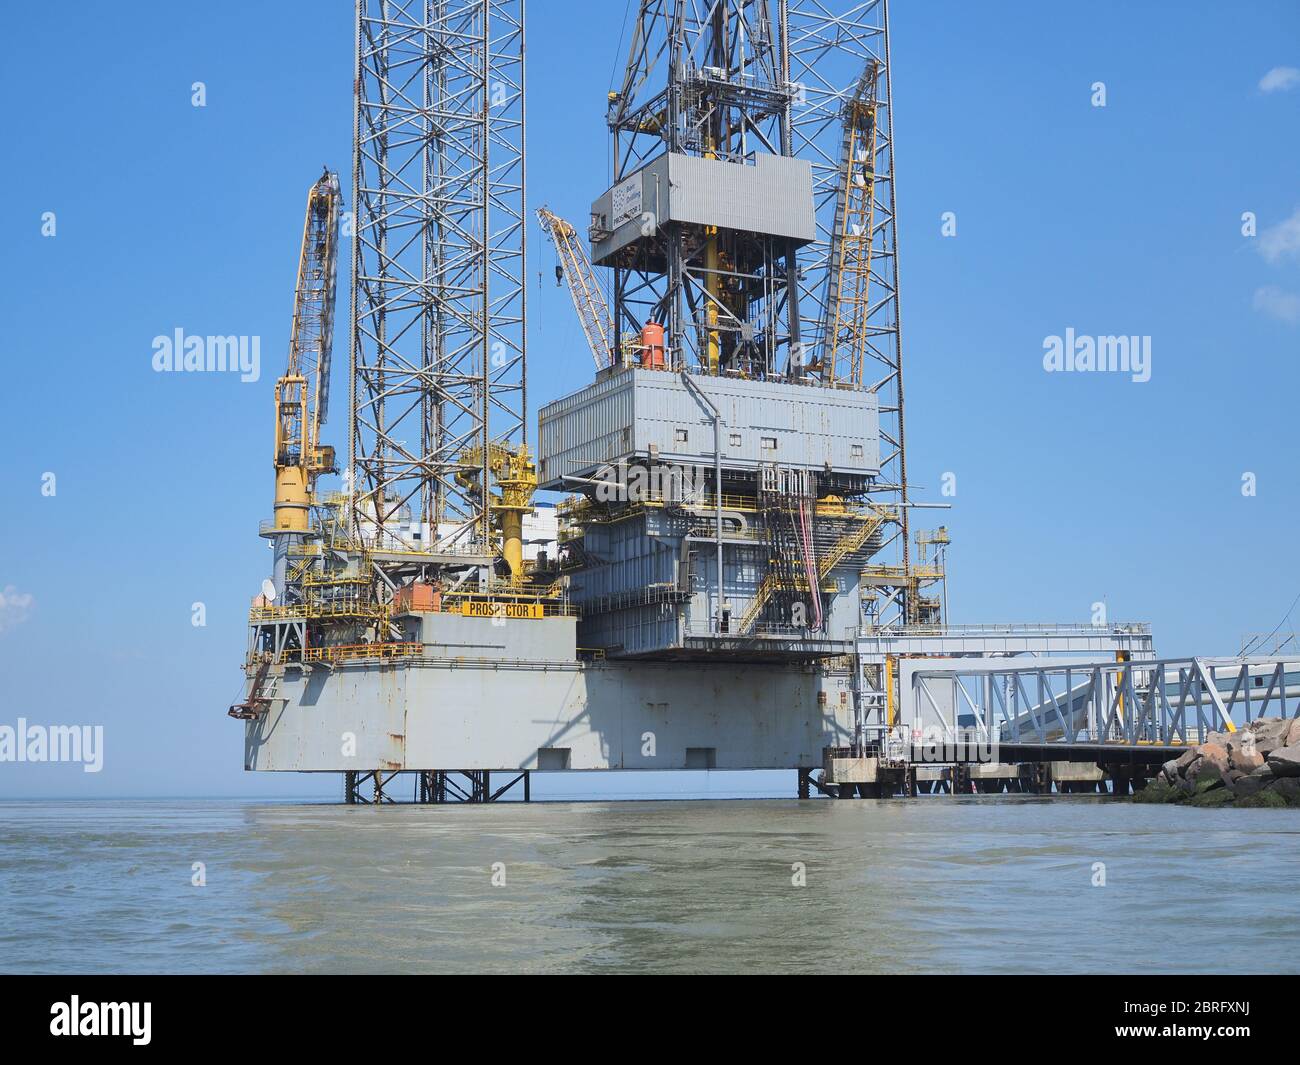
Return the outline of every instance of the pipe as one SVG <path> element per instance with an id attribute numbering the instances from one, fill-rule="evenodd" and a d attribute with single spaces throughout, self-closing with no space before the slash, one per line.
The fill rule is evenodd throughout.
<path id="1" fill-rule="evenodd" d="M 685 386 L 711 413 L 714 431 L 714 456 L 716 523 L 716 557 L 718 592 L 718 609 L 717 616 L 718 629 L 720 633 L 724 602 L 723 538 L 722 514 L 721 441 L 721 411 L 690 377 L 688 372 L 684 366 L 680 372 Z"/>
<path id="2" fill-rule="evenodd" d="M 524 575 L 523 558 L 522 511 L 517 509 L 504 509 L 501 514 L 503 555 L 514 581 L 521 581 Z"/>

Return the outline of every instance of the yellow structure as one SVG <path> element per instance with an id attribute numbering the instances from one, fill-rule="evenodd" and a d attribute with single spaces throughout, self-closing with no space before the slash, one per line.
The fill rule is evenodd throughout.
<path id="1" fill-rule="evenodd" d="M 527 446 L 510 447 L 499 444 L 490 444 L 486 464 L 499 491 L 490 501 L 490 508 L 501 535 L 501 551 L 512 580 L 518 582 L 524 579 L 523 540 L 523 517 L 532 511 L 532 502 L 538 483 L 535 464 Z M 482 448 L 474 448 L 462 455 L 460 461 L 463 468 L 456 478 L 464 486 L 481 492 L 486 490 L 477 486 L 478 474 L 484 466 Z"/>
<path id="2" fill-rule="evenodd" d="M 297 282 L 288 366 L 275 388 L 276 422 L 274 461 L 276 473 L 275 486 L 274 527 L 276 531 L 308 533 L 316 477 L 335 470 L 334 448 L 320 444 L 320 429 L 325 416 L 328 399 L 330 352 L 332 341 L 338 221 L 341 197 L 336 175 L 326 172 L 311 188 L 308 198 Z"/>
<path id="3" fill-rule="evenodd" d="M 845 131 L 837 223 L 832 245 L 832 278 L 823 370 L 829 380 L 861 387 L 867 346 L 871 333 L 867 325 L 871 312 L 870 280 L 875 229 L 875 159 L 877 148 L 877 87 L 880 71 L 879 65 L 871 61 L 845 114 Z"/>

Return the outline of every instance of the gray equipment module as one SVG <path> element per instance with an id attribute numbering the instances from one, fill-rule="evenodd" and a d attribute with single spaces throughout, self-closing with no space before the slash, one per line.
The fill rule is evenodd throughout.
<path id="1" fill-rule="evenodd" d="M 580 391 L 548 405 L 540 411 L 539 458 L 542 488 L 580 490 L 584 498 L 561 511 L 571 530 L 565 545 L 570 598 L 582 609 L 579 641 L 612 657 L 657 655 L 703 657 L 720 654 L 771 657 L 848 653 L 860 617 L 859 572 L 880 544 L 886 512 L 848 505 L 846 497 L 865 494 L 879 469 L 875 397 L 865 391 L 617 367 Z"/>
<path id="2" fill-rule="evenodd" d="M 539 413 L 539 487 L 559 491 L 574 491 L 574 478 L 591 478 L 601 467 L 627 460 L 654 460 L 669 464 L 714 467 L 714 408 L 719 412 L 723 466 L 728 471 L 755 471 L 764 466 L 812 470 L 842 479 L 845 486 L 860 493 L 878 472 L 879 445 L 876 397 L 867 391 L 813 388 L 798 384 L 697 375 L 694 392 L 678 374 L 619 366 L 583 389 L 544 406 Z"/>
<path id="3" fill-rule="evenodd" d="M 761 153 L 755 155 L 751 165 L 742 165 L 668 152 L 606 191 L 591 207 L 592 262 L 598 265 L 615 266 L 618 253 L 633 243 L 650 240 L 664 228 L 676 224 L 699 225 L 787 239 L 802 247 L 816 239 L 812 170 L 809 161 Z"/>

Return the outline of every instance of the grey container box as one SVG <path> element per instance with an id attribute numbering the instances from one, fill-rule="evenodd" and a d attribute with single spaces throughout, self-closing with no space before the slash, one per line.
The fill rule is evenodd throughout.
<path id="1" fill-rule="evenodd" d="M 626 246 L 653 235 L 663 224 L 681 223 L 763 234 L 805 244 L 817 239 L 811 164 L 807 160 L 759 153 L 751 166 L 667 152 L 607 191 L 592 205 L 592 261 L 602 266 Z"/>
<path id="2" fill-rule="evenodd" d="M 589 478 L 601 468 L 624 460 L 647 459 L 687 466 L 712 466 L 714 443 L 712 416 L 677 373 L 632 367 L 606 373 L 588 387 L 543 407 L 539 415 L 539 479 L 544 490 L 572 489 L 566 478 Z M 695 374 L 691 382 L 719 408 L 722 417 L 721 448 L 724 468 L 751 470 L 767 465 L 870 477 L 879 473 L 879 421 L 876 395 L 861 391 Z"/>

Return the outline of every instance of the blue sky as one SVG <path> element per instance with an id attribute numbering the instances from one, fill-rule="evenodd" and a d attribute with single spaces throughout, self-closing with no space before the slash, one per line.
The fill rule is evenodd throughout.
<path id="1" fill-rule="evenodd" d="M 950 592 L 952 621 L 1088 620 L 1093 602 L 1106 600 L 1111 618 L 1150 620 L 1162 653 L 1233 654 L 1243 633 L 1272 629 L 1300 590 L 1292 538 L 1300 516 L 1294 431 L 1300 333 L 1300 83 L 1300 10 L 1292 0 L 1238 5 L 1226 23 L 1219 3 L 1078 5 L 896 1 L 892 14 L 910 472 L 919 493 L 937 500 L 943 473 L 955 473 Z M 223 714 L 240 687 L 246 607 L 269 567 L 256 524 L 271 513 L 271 387 L 284 362 L 304 195 L 323 165 L 350 170 L 352 8 L 347 2 L 201 5 L 137 4 L 128 19 L 110 5 L 14 8 L 1 80 L 8 106 L 6 165 L 0 175 L 0 299 L 7 327 L 0 469 L 0 721 L 105 724 L 105 770 L 0 765 L 0 795 L 336 794 L 334 779 L 252 777 L 241 772 L 241 729 Z M 617 63 L 622 3 L 532 0 L 529 22 L 529 203 L 580 220 L 607 177 L 604 99 Z M 538 405 L 586 381 L 591 358 L 535 228 L 530 237 L 531 395 Z M 263 380 L 153 373 L 151 340 L 174 331 L 261 336 Z M 1152 380 L 1043 372 L 1043 339 L 1070 328 L 1091 335 L 1138 334 L 1152 337 Z M 345 410 L 336 402 L 331 433 L 344 446 Z M 1261 237 L 1243 237 L 1241 215 L 1256 212 Z M 207 107 L 190 106 L 193 82 L 206 83 Z M 941 236 L 941 215 L 956 212 L 957 237 Z M 1107 107 L 1090 106 L 1095 81 L 1106 83 Z M 191 603 L 206 604 L 206 627 L 191 626 Z M 56 236 L 41 236 L 43 213 L 55 212 Z M 41 495 L 44 473 L 57 474 L 57 495 Z M 1257 496 L 1241 494 L 1245 472 L 1257 475 Z M 342 364 L 334 396 L 347 395 Z"/>

